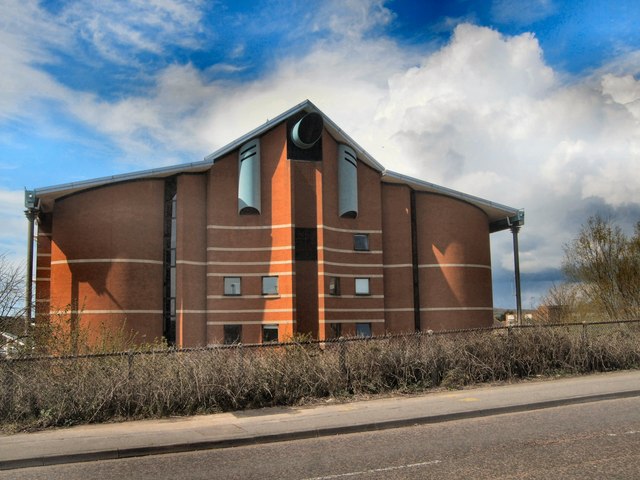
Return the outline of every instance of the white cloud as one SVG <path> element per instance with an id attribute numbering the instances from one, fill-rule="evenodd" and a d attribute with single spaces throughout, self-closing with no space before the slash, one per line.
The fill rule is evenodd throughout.
<path id="1" fill-rule="evenodd" d="M 124 150 L 128 163 L 140 167 L 198 159 L 308 97 L 386 167 L 509 205 L 527 209 L 527 224 L 521 234 L 523 272 L 542 272 L 559 267 L 563 246 L 584 219 L 574 219 L 585 202 L 617 208 L 640 203 L 640 84 L 633 75 L 634 51 L 587 78 L 568 79 L 548 66 L 534 35 L 504 36 L 494 30 L 469 24 L 458 24 L 449 43 L 435 52 L 404 48 L 384 36 L 372 34 L 392 20 L 382 1 L 325 3 L 325 15 L 306 19 L 318 28 L 344 33 L 329 39 L 323 37 L 302 53 L 280 58 L 260 77 L 238 82 L 215 80 L 216 67 L 203 72 L 192 65 L 171 65 L 156 74 L 150 90 L 107 101 L 93 94 L 73 92 L 32 66 L 34 59 L 42 57 L 41 37 L 21 45 L 19 29 L 0 30 L 16 53 L 0 60 L 0 115 L 15 114 L 36 95 L 52 99 L 89 127 L 108 136 Z M 135 50 L 152 52 L 163 44 L 178 42 L 179 31 L 198 25 L 199 3 L 136 3 L 135 16 L 116 29 L 110 22 L 120 7 L 112 3 L 96 6 L 76 1 L 65 12 L 71 25 L 88 27 L 86 35 L 103 35 L 96 47 L 107 55 L 125 45 Z M 513 270 L 510 235 L 503 233 L 493 244 L 496 269 Z M 23 16 L 43 17 L 33 2 L 20 7 Z M 70 40 L 54 22 L 50 33 L 62 43 Z M 152 15 L 141 22 L 150 29 L 135 29 L 134 20 L 150 10 Z M 148 44 L 153 31 L 159 31 L 160 46 Z M 176 26 L 164 26 L 164 17 L 169 17 Z M 219 70 L 240 68 L 226 63 Z M 90 13 L 83 21 L 81 12 Z M 38 24 L 48 25 L 47 17 Z"/>
<path id="2" fill-rule="evenodd" d="M 75 32 L 104 58 L 113 62 L 130 64 L 136 61 L 140 53 L 162 54 L 166 46 L 196 47 L 199 43 L 198 38 L 204 32 L 201 25 L 203 1 L 197 0 L 132 0 L 125 2 L 114 0 L 104 0 L 97 2 L 90 0 L 77 0 L 66 3 L 59 17 L 59 21 Z"/>
<path id="3" fill-rule="evenodd" d="M 527 25 L 543 19 L 555 13 L 557 9 L 552 0 L 494 0 L 491 9 L 493 19 L 501 23 L 513 23 L 521 25 Z"/>
<path id="4" fill-rule="evenodd" d="M 6 254 L 11 261 L 18 261 L 24 258 L 26 253 L 27 235 L 27 221 L 23 213 L 24 208 L 23 206 L 24 192 L 20 190 L 8 190 L 0 188 L 0 217 L 2 220 L 2 229 L 0 229 L 0 255 Z"/>

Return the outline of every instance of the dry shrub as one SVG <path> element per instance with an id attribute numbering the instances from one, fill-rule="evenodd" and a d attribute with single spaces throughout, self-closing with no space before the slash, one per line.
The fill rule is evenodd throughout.
<path id="1" fill-rule="evenodd" d="M 640 367 L 640 323 L 584 327 L 576 324 L 558 327 L 519 328 L 428 335 L 424 334 L 373 339 L 353 339 L 332 343 L 293 343 L 275 346 L 218 348 L 190 351 L 163 350 L 151 352 L 133 351 L 121 354 L 65 358 L 13 359 L 0 361 L 0 417 L 2 430 L 39 428 L 122 419 L 185 415 L 281 405 L 293 405 L 313 399 L 395 391 L 412 392 L 435 387 L 457 388 L 474 383 L 505 381 L 539 375 L 583 373 Z"/>

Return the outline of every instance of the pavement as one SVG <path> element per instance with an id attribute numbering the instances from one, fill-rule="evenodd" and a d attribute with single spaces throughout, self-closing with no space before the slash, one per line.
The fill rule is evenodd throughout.
<path id="1" fill-rule="evenodd" d="M 68 463 L 100 460 L 228 447 L 384 429 L 539 409 L 618 398 L 640 396 L 640 371 L 626 371 L 548 380 L 525 381 L 513 384 L 430 393 L 413 396 L 397 396 L 345 403 L 327 402 L 321 405 L 294 407 L 278 407 L 217 414 L 81 426 L 10 435 L 0 435 L 0 470 Z"/>

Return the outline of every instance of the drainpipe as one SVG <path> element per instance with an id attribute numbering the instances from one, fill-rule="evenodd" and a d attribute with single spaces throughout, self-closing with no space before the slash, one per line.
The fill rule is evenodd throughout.
<path id="1" fill-rule="evenodd" d="M 33 276 L 33 261 L 34 253 L 33 249 L 34 237 L 34 224 L 37 217 L 38 209 L 36 202 L 35 192 L 31 191 L 25 191 L 25 215 L 28 221 L 27 246 L 26 278 L 25 299 L 24 332 L 25 336 L 28 335 L 32 316 L 32 298 Z"/>

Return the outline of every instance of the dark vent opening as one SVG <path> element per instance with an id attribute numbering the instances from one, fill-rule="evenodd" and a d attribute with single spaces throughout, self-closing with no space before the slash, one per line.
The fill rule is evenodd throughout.
<path id="1" fill-rule="evenodd" d="M 305 116 L 305 120 L 303 123 L 307 122 L 306 117 L 312 115 L 305 112 L 301 112 L 293 116 L 287 121 L 287 158 L 291 160 L 322 161 L 322 136 L 323 128 L 322 124 L 318 127 L 315 120 L 310 119 L 309 127 L 302 128 L 298 127 L 298 135 L 310 140 L 314 134 L 318 138 L 312 146 L 308 148 L 302 148 L 298 147 L 292 138 L 292 131 L 296 124 Z M 320 120 L 322 123 L 322 116 L 314 112 Z"/>
<path id="2" fill-rule="evenodd" d="M 259 215 L 260 213 L 256 208 L 252 207 L 245 207 L 241 209 L 239 213 L 241 215 Z"/>

